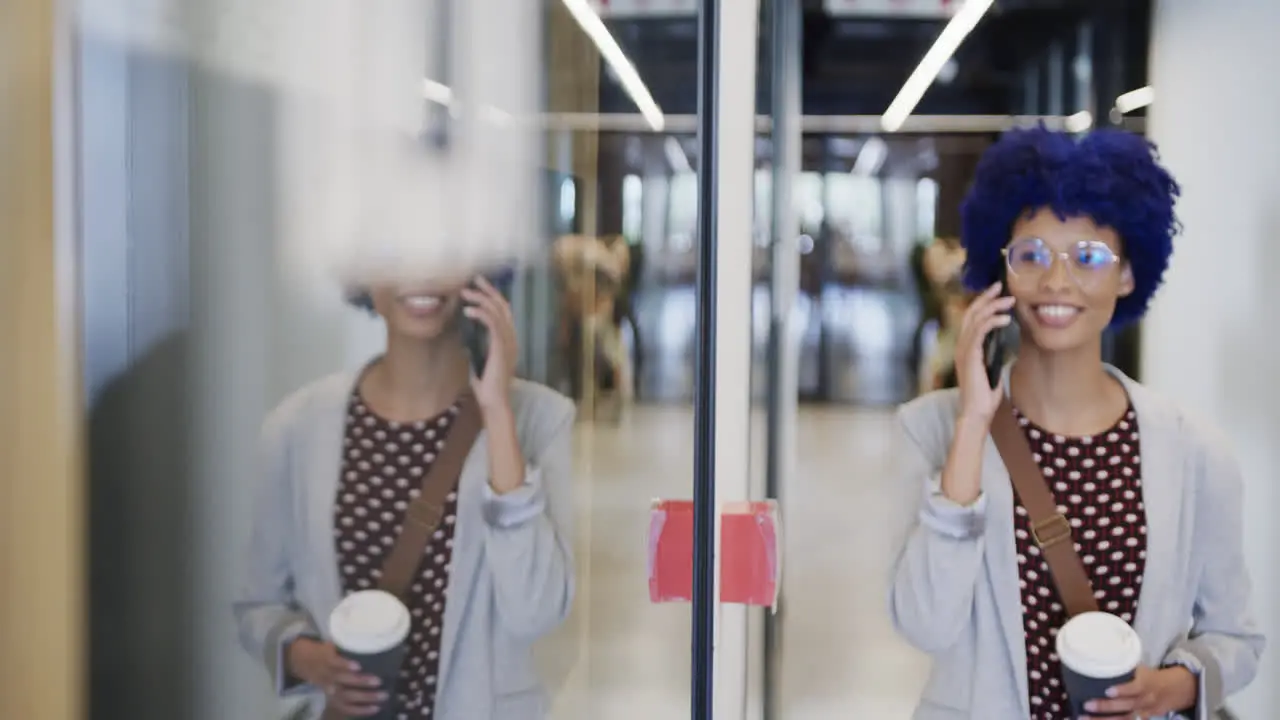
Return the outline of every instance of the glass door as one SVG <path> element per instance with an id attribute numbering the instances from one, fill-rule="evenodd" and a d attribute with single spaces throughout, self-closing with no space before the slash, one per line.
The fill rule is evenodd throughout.
<path id="1" fill-rule="evenodd" d="M 561 679 L 551 696 L 553 718 L 735 718 L 744 714 L 747 615 L 717 602 L 716 541 L 721 503 L 747 498 L 748 464 L 737 451 L 749 438 L 750 317 L 740 312 L 750 301 L 751 190 L 755 77 L 728 77 L 719 68 L 755 66 L 756 15 L 714 0 L 674 0 L 670 2 L 547 0 L 548 64 L 545 133 L 549 169 L 571 193 L 549 193 L 547 204 L 558 211 L 547 240 L 547 264 L 528 270 L 547 291 L 541 310 L 530 310 L 530 332 L 548 340 L 528 361 L 546 372 L 540 378 L 578 403 L 574 532 L 578 593 L 571 617 L 544 652 L 550 670 Z"/>

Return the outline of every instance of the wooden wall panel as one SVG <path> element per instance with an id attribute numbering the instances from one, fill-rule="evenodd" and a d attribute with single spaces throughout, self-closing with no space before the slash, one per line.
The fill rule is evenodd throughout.
<path id="1" fill-rule="evenodd" d="M 548 3 L 547 40 L 549 62 L 547 83 L 548 113 L 579 113 L 590 114 L 598 112 L 601 58 L 595 45 L 558 0 Z M 570 136 L 573 173 L 578 180 L 578 204 L 581 233 L 590 235 L 598 233 L 598 155 L 599 137 L 597 132 L 573 132 Z M 561 138 L 549 138 L 548 151 L 556 154 Z M 553 155 L 548 165 L 556 168 L 557 163 Z"/>
<path id="2" fill-rule="evenodd" d="M 0 717 L 74 720 L 83 717 L 83 495 L 75 290 L 74 254 L 67 244 L 72 228 L 58 221 L 61 205 L 54 183 L 70 180 L 56 170 L 54 102 L 66 86 L 55 81 L 55 73 L 67 70 L 54 61 L 65 48 L 57 42 L 59 26 L 54 0 L 6 0 L 0 6 Z"/>

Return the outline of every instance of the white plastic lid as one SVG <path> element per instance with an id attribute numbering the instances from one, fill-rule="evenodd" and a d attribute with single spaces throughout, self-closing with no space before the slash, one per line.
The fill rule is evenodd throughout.
<path id="1" fill-rule="evenodd" d="M 380 590 L 366 590 L 353 593 L 344 598 L 332 612 L 329 619 L 329 630 L 334 644 L 348 652 L 371 655 L 386 651 L 402 643 L 410 631 L 410 612 L 395 596 Z"/>
<path id="2" fill-rule="evenodd" d="M 1056 640 L 1056 650 L 1061 662 L 1076 672 L 1090 677 L 1105 678 L 1121 676 L 1135 669 L 1141 661 L 1142 650 L 1141 641 L 1136 632 L 1121 617 L 1105 612 L 1086 612 L 1072 618 L 1059 630 Z"/>

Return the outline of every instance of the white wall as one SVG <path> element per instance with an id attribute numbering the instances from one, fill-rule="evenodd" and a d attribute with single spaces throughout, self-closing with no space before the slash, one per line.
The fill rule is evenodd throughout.
<path id="1" fill-rule="evenodd" d="M 1156 4 L 1150 75 L 1157 99 L 1151 110 L 1150 132 L 1185 191 L 1178 209 L 1186 231 L 1177 242 L 1173 266 L 1144 330 L 1142 371 L 1149 384 L 1222 429 L 1232 438 L 1246 477 L 1245 545 L 1255 585 L 1254 604 L 1272 643 L 1255 684 L 1230 704 L 1246 720 L 1269 720 L 1280 702 L 1275 646 L 1280 616 L 1280 589 L 1274 569 L 1280 556 L 1280 530 L 1275 520 L 1280 498 L 1274 488 L 1280 468 L 1280 343 L 1275 330 L 1280 297 L 1280 159 L 1280 86 L 1269 75 L 1280 60 L 1274 29 L 1280 26 L 1280 4 L 1272 0 L 1165 0 Z"/>

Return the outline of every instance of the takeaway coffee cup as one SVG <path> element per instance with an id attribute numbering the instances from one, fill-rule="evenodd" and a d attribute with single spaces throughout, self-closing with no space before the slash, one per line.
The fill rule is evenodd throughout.
<path id="1" fill-rule="evenodd" d="M 381 683 L 380 689 L 394 699 L 397 679 L 406 651 L 405 640 L 410 630 L 410 612 L 393 594 L 378 590 L 367 590 L 353 593 L 344 598 L 329 616 L 330 637 L 340 654 L 358 663 L 362 673 L 378 677 Z M 394 702 L 389 700 L 377 715 L 371 716 L 377 720 L 389 720 L 395 716 Z"/>
<path id="2" fill-rule="evenodd" d="M 1120 617 L 1104 612 L 1086 612 L 1072 618 L 1059 630 L 1056 640 L 1056 651 L 1061 662 L 1063 678 L 1071 706 L 1071 717 L 1089 716 L 1106 717 L 1107 713 L 1085 712 L 1084 705 L 1089 701 L 1106 697 L 1106 691 L 1111 687 L 1131 681 L 1140 662 L 1142 651 L 1141 642 L 1136 632 Z"/>

